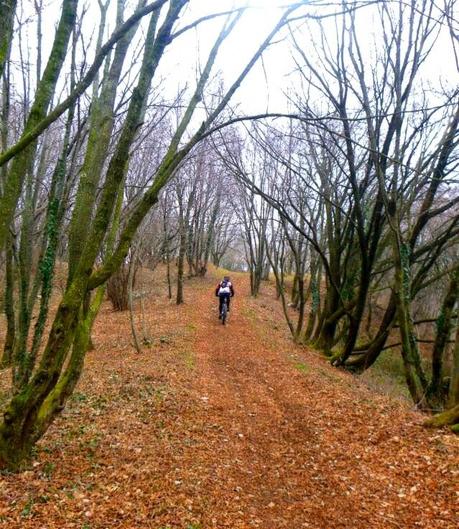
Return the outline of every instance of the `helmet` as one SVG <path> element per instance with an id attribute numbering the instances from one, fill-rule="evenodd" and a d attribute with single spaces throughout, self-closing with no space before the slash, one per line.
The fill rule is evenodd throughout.
<path id="1" fill-rule="evenodd" d="M 226 281 L 230 281 L 230 277 L 228 276 L 224 276 L 223 280 Z"/>

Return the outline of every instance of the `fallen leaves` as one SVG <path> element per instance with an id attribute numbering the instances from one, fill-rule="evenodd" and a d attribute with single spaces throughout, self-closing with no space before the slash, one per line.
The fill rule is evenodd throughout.
<path id="1" fill-rule="evenodd" d="M 95 350 L 88 355 L 84 375 L 66 410 L 39 445 L 35 461 L 29 470 L 15 476 L 5 475 L 0 477 L 0 525 L 13 529 L 134 529 L 249 529 L 280 529 L 385 528 L 456 529 L 454 506 L 458 499 L 458 440 L 449 434 L 427 432 L 419 427 L 420 417 L 401 403 L 370 392 L 358 379 L 328 366 L 321 358 L 293 345 L 280 326 L 274 323 L 283 317 L 277 304 L 247 298 L 247 281 L 241 276 L 232 318 L 227 327 L 219 326 L 213 310 L 213 279 L 187 283 L 190 304 L 178 308 L 161 297 L 159 278 L 145 304 L 147 324 L 151 328 L 152 346 L 140 356 L 131 348 L 127 314 L 114 313 L 105 305 L 94 332 Z"/>

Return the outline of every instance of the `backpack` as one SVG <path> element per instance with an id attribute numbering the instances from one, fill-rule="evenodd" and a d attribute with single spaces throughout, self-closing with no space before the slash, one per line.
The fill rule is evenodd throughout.
<path id="1" fill-rule="evenodd" d="M 223 280 L 220 284 L 218 292 L 219 295 L 224 294 L 230 294 L 231 292 L 231 284 L 229 281 L 225 280 Z"/>

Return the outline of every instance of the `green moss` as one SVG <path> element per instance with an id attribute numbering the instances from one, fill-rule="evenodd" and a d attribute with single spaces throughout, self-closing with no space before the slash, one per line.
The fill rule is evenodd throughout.
<path id="1" fill-rule="evenodd" d="M 378 392 L 391 395 L 396 398 L 400 398 L 410 400 L 410 394 L 406 382 L 404 364 L 399 350 L 387 349 L 380 355 L 372 367 L 359 376 L 369 387 Z"/>
<path id="2" fill-rule="evenodd" d="M 188 350 L 186 350 L 182 352 L 182 354 L 185 365 L 188 369 L 193 370 L 195 367 L 196 363 L 195 358 L 192 352 Z"/>
<path id="3" fill-rule="evenodd" d="M 406 301 L 410 300 L 411 296 L 411 278 L 410 255 L 410 251 L 408 245 L 403 242 L 400 247 L 400 257 L 402 274 L 403 296 Z"/>
<path id="4" fill-rule="evenodd" d="M 320 306 L 320 291 L 316 280 L 312 280 L 311 283 L 312 303 L 312 308 L 313 312 L 317 312 Z"/>
<path id="5" fill-rule="evenodd" d="M 33 514 L 33 510 L 34 502 L 33 498 L 29 498 L 23 508 L 21 512 L 21 517 L 31 517 Z"/>
<path id="6" fill-rule="evenodd" d="M 78 403 L 84 402 L 88 401 L 89 397 L 85 394 L 83 393 L 77 392 L 73 394 L 71 398 L 71 401 Z"/>
<path id="7" fill-rule="evenodd" d="M 51 478 L 56 466 L 55 464 L 48 461 L 45 464 L 42 471 L 43 475 L 48 479 L 50 479 Z"/>
<path id="8" fill-rule="evenodd" d="M 75 23 L 78 2 L 74 0 L 64 0 L 61 18 L 55 36 L 49 59 L 37 89 L 34 101 L 24 129 L 23 137 L 29 133 L 45 116 L 54 93 L 56 84 L 60 74 L 66 55 L 68 43 Z M 25 175 L 28 167 L 31 167 L 36 148 L 36 140 L 14 158 L 4 186 L 4 192 L 0 200 L 0 247 L 4 246 L 10 224 L 22 190 Z"/>
<path id="9" fill-rule="evenodd" d="M 294 368 L 301 372 L 305 374 L 309 372 L 310 370 L 308 366 L 305 363 L 301 362 L 297 362 L 294 364 Z"/>

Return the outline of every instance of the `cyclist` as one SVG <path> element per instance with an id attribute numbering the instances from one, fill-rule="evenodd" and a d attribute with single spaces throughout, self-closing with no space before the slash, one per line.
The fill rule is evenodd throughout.
<path id="1" fill-rule="evenodd" d="M 230 280 L 230 276 L 224 276 L 223 280 L 218 284 L 215 291 L 215 295 L 219 298 L 219 319 L 221 319 L 221 315 L 223 303 L 226 298 L 227 310 L 230 311 L 230 298 L 234 296 L 234 288 Z"/>

